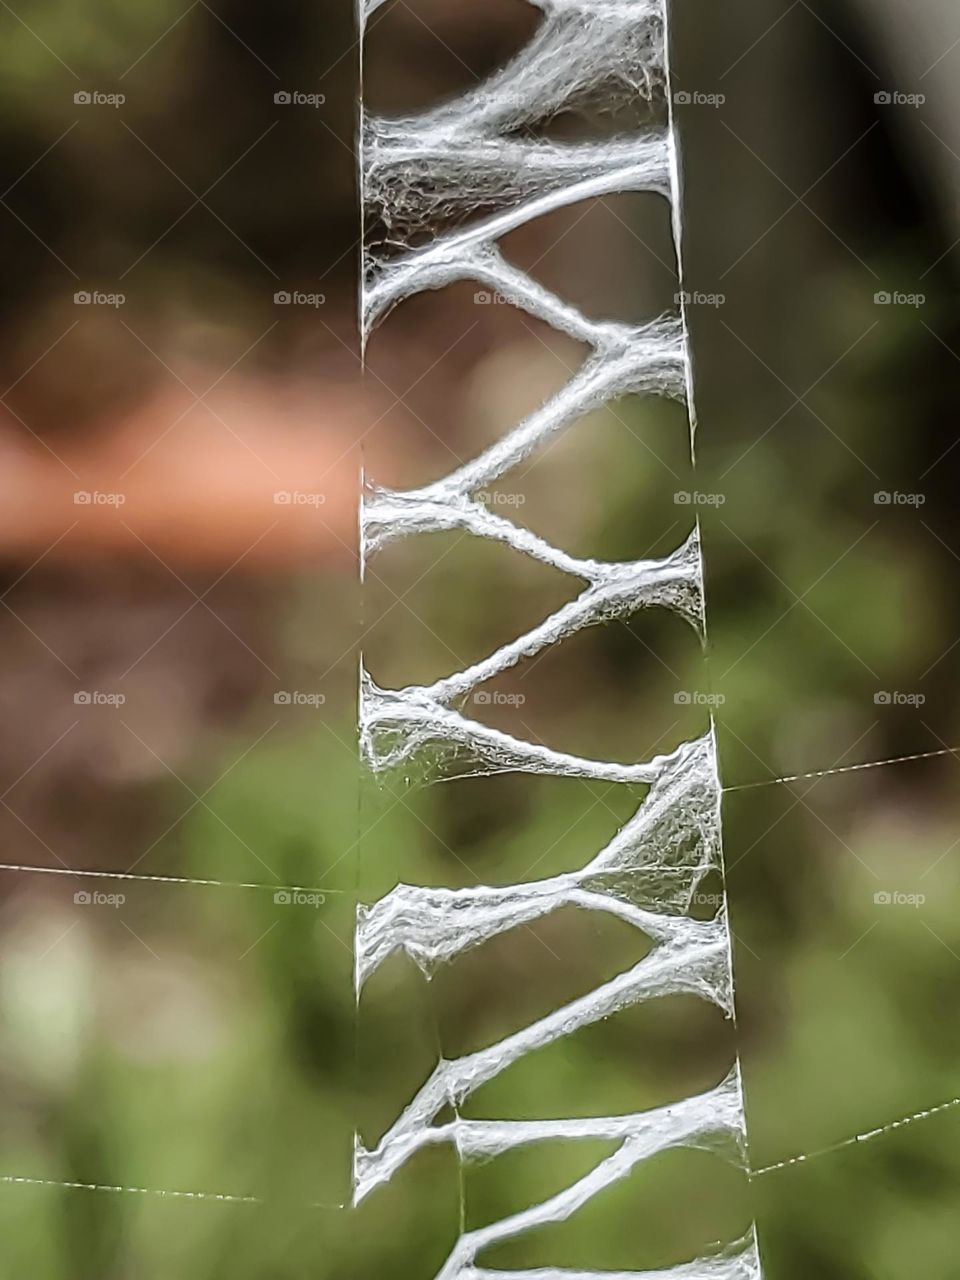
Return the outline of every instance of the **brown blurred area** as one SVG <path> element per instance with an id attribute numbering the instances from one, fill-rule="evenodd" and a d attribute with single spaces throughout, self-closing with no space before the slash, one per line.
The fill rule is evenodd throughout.
<path id="1" fill-rule="evenodd" d="M 361 384 L 353 313 L 357 262 L 352 134 L 356 59 L 347 9 L 282 2 L 260 12 L 241 5 L 187 7 L 153 0 L 121 13 L 95 0 L 76 9 L 41 5 L 29 19 L 8 11 L 0 152 L 4 233 L 0 245 L 0 560 L 3 566 L 0 697 L 7 729 L 0 752 L 0 789 L 17 787 L 3 808 L 4 861 L 123 867 L 164 828 L 171 773 L 195 767 L 200 735 L 242 722 L 265 690 L 276 686 L 283 653 L 278 617 L 300 573 L 353 575 L 360 439 L 391 398 L 385 389 Z M 76 689 L 123 691 L 131 731 L 75 704 Z M 286 91 L 322 96 L 322 107 L 274 101 Z M 344 641 L 339 630 L 326 641 L 331 653 Z"/>
<path id="2" fill-rule="evenodd" d="M 41 555 L 69 559 L 114 552 L 149 560 L 149 547 L 180 565 L 229 565 L 238 557 L 280 562 L 312 555 L 342 557 L 352 544 L 354 475 L 343 461 L 360 436 L 367 406 L 358 385 L 352 310 L 356 234 L 351 157 L 349 22 L 286 4 L 269 19 L 204 9 L 183 15 L 159 3 L 142 6 L 109 44 L 91 38 L 97 15 L 87 9 L 82 32 L 67 23 L 60 57 L 22 30 L 18 38 L 42 80 L 7 86 L 6 137 L 3 141 L 6 219 L 2 337 L 4 499 L 0 549 L 11 560 Z M 309 29 L 311 49 L 332 49 L 322 108 L 274 104 L 276 86 L 314 82 L 304 67 L 301 39 Z M 324 494 L 322 520 L 295 506 L 280 511 L 273 493 L 295 488 Z M 95 500 L 81 510 L 72 495 L 84 492 L 123 495 L 122 522 Z M 276 305 L 273 295 L 300 290 L 323 299 L 315 308 Z"/>

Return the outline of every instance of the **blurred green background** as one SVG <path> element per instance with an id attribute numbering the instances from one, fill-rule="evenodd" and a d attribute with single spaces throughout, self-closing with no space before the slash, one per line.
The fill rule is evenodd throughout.
<path id="1" fill-rule="evenodd" d="M 563 912 L 466 956 L 427 984 L 408 963 L 386 965 L 354 1014 L 351 943 L 355 907 L 401 880 L 442 884 L 498 883 L 582 865 L 634 812 L 639 790 L 515 776 L 423 787 L 361 778 L 355 744 L 357 651 L 385 686 L 434 678 L 485 654 L 572 597 L 575 584 L 502 548 L 441 534 L 387 550 L 357 587 L 354 530 L 358 474 L 411 485 L 444 473 L 562 385 L 584 353 L 507 306 L 478 305 L 467 285 L 410 301 L 383 325 L 361 376 L 355 321 L 358 225 L 353 150 L 358 48 L 346 4 L 43 3 L 4 12 L 0 336 L 3 583 L 0 766 L 0 1021 L 1 1275 L 64 1278 L 390 1276 L 432 1280 L 460 1229 L 524 1207 L 593 1166 L 603 1145 L 538 1148 L 460 1172 L 449 1150 L 426 1152 L 356 1211 L 347 1211 L 353 1130 L 374 1140 L 437 1060 L 484 1045 L 635 962 L 645 944 L 620 926 Z M 700 422 L 697 472 L 691 473 L 684 415 L 676 406 L 628 400 L 584 422 L 502 486 L 502 510 L 574 554 L 626 559 L 672 551 L 701 515 L 708 591 L 709 671 L 686 624 L 657 613 L 583 633 L 502 681 L 490 720 L 563 749 L 630 761 L 671 747 L 717 718 L 739 1026 L 692 1000 L 632 1010 L 523 1062 L 476 1097 L 473 1115 L 593 1114 L 653 1106 L 714 1085 L 740 1051 L 755 1169 L 819 1148 L 960 1095 L 957 755 L 958 630 L 956 212 L 925 146 L 960 148 L 941 121 L 960 48 L 924 72 L 922 108 L 876 102 L 878 92 L 919 90 L 867 6 L 820 9 L 754 0 L 731 13 L 694 0 L 674 14 L 677 85 L 725 100 L 677 111 L 685 161 L 686 288 L 715 299 L 690 306 Z M 652 1162 L 573 1219 L 490 1256 L 490 1266 L 636 1270 L 680 1263 L 757 1220 L 768 1278 L 956 1276 L 959 1117 L 949 1113 L 753 1181 L 708 1153 L 673 1153 Z M 666 206 L 632 195 L 567 210 L 510 237 L 509 256 L 593 314 L 646 320 L 670 305 L 677 288 Z M 373 106 L 424 104 L 467 86 L 524 44 L 536 20 L 522 0 L 386 5 L 369 40 L 367 81 Z M 781 784 L 774 779 L 927 752 L 925 760 Z M 153 882 L 71 877 L 82 869 L 161 877 Z M 124 295 L 122 304 L 76 302 L 77 293 Z M 276 886 L 310 889 L 310 900 L 275 899 Z M 126 499 L 77 504 L 76 491 Z"/>

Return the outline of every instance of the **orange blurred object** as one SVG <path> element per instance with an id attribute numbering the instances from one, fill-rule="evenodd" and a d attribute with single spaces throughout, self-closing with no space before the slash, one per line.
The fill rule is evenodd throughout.
<path id="1" fill-rule="evenodd" d="M 57 448 L 40 441 L 27 443 L 17 422 L 0 435 L 0 554 L 10 560 L 36 557 L 70 559 L 108 552 L 153 558 L 183 566 L 232 567 L 349 558 L 356 554 L 356 516 L 359 486 L 359 441 L 378 408 L 353 385 L 273 383 L 263 379 L 235 380 L 200 401 L 175 383 L 161 390 L 108 433 Z"/>

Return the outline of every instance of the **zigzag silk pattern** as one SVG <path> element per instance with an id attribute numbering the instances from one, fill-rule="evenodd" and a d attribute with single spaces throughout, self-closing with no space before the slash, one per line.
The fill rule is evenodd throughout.
<path id="1" fill-rule="evenodd" d="M 582 582 L 581 593 L 531 630 L 472 665 L 427 685 L 382 689 L 361 662 L 359 729 L 363 759 L 376 776 L 425 774 L 429 780 L 515 771 L 648 786 L 638 810 L 606 846 L 590 854 L 579 871 L 504 887 L 442 888 L 398 884 L 379 901 L 359 909 L 355 941 L 357 994 L 387 958 L 404 952 L 428 976 L 466 951 L 566 906 L 612 914 L 641 932 L 652 948 L 637 965 L 498 1042 L 459 1058 L 441 1060 L 371 1150 L 356 1140 L 354 1200 L 357 1204 L 390 1179 L 418 1152 L 433 1144 L 452 1144 L 462 1162 L 482 1160 L 542 1141 L 604 1139 L 617 1143 L 613 1153 L 560 1192 L 490 1225 L 462 1230 L 436 1280 L 763 1280 L 755 1230 L 708 1255 L 662 1271 L 492 1270 L 483 1264 L 484 1251 L 547 1224 L 563 1222 L 645 1160 L 675 1148 L 708 1149 L 746 1168 L 746 1131 L 739 1060 L 715 1088 L 672 1104 L 633 1114 L 532 1120 L 464 1119 L 458 1109 L 474 1092 L 526 1055 L 638 1003 L 676 994 L 693 995 L 733 1016 L 732 946 L 725 903 L 712 921 L 692 918 L 693 898 L 706 875 L 722 871 L 719 782 L 714 731 L 649 760 L 628 763 L 580 758 L 478 723 L 463 710 L 476 688 L 584 628 L 656 608 L 675 612 L 704 637 L 704 594 L 698 528 L 664 559 L 614 563 L 575 557 L 489 509 L 483 492 L 592 411 L 627 394 L 670 397 L 687 405 L 692 444 L 695 418 L 684 312 L 638 326 L 590 319 L 505 260 L 498 243 L 511 230 L 554 210 L 601 195 L 643 191 L 670 200 L 682 288 L 679 174 L 672 121 L 594 143 L 530 136 L 531 128 L 565 111 L 671 99 L 665 0 L 533 0 L 543 20 L 528 46 L 478 88 L 415 117 L 361 117 L 361 181 L 366 223 L 383 230 L 376 243 L 365 236 L 361 304 L 362 341 L 404 298 L 470 280 L 591 348 L 585 363 L 563 389 L 478 456 L 441 479 L 401 493 L 365 480 L 361 511 L 361 565 L 390 542 L 452 529 L 499 542 Z M 367 0 L 360 14 L 361 33 L 384 0 Z"/>

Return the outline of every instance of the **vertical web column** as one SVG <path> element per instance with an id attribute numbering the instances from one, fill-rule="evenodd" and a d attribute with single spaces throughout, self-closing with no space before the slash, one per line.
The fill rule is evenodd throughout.
<path id="1" fill-rule="evenodd" d="M 584 629 L 653 609 L 671 611 L 704 637 L 703 575 L 697 526 L 665 558 L 613 562 L 576 556 L 490 508 L 486 491 L 593 411 L 626 395 L 668 397 L 687 405 L 692 449 L 695 418 L 686 327 L 682 309 L 639 326 L 591 318 L 508 262 L 499 244 L 512 230 L 555 210 L 599 196 L 642 192 L 669 199 L 680 260 L 679 170 L 672 123 L 593 141 L 558 141 L 532 131 L 543 122 L 595 100 L 670 99 L 666 12 L 662 0 L 535 0 L 543 21 L 528 46 L 480 87 L 419 115 L 387 118 L 361 113 L 361 182 L 365 216 L 361 316 L 363 342 L 394 308 L 413 295 L 467 280 L 507 297 L 530 316 L 588 346 L 588 358 L 564 387 L 494 443 L 447 475 L 400 492 L 366 479 L 361 508 L 362 570 L 388 543 L 450 530 L 497 542 L 579 581 L 579 594 L 532 628 L 470 665 L 427 683 L 385 689 L 361 661 L 359 729 L 363 757 L 372 775 L 395 784 L 511 772 L 645 786 L 647 792 L 633 815 L 602 848 L 585 849 L 581 869 L 510 885 L 451 888 L 399 884 L 359 911 L 355 941 L 357 994 L 389 958 L 405 954 L 428 978 L 467 952 L 567 907 L 614 917 L 642 935 L 650 948 L 639 962 L 502 1039 L 459 1057 L 440 1059 L 377 1140 L 356 1143 L 354 1198 L 358 1203 L 392 1179 L 417 1153 L 435 1145 L 451 1146 L 462 1163 L 485 1160 L 541 1142 L 605 1140 L 614 1150 L 565 1188 L 498 1221 L 462 1231 L 437 1277 L 494 1280 L 613 1277 L 616 1272 L 536 1268 L 535 1272 L 490 1269 L 483 1255 L 496 1246 L 547 1225 L 564 1222 L 648 1160 L 674 1149 L 710 1150 L 745 1167 L 746 1139 L 739 1061 L 713 1088 L 665 1106 L 635 1113 L 541 1119 L 465 1118 L 460 1110 L 477 1091 L 525 1057 L 629 1008 L 675 994 L 699 998 L 732 1019 L 734 999 L 726 896 L 714 919 L 696 918 L 693 900 L 706 877 L 722 873 L 719 785 L 714 731 L 640 762 L 581 757 L 480 722 L 467 709 L 478 687 Z M 753 1228 L 712 1254 L 655 1274 L 682 1280 L 758 1280 L 762 1272 Z M 368 0 L 360 15 L 361 31 L 384 0 Z"/>

